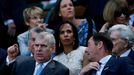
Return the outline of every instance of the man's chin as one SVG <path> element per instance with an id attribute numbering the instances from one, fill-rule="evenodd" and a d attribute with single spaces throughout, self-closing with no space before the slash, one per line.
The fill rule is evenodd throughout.
<path id="1" fill-rule="evenodd" d="M 42 59 L 36 59 L 36 61 L 40 63 L 44 62 L 44 60 Z"/>

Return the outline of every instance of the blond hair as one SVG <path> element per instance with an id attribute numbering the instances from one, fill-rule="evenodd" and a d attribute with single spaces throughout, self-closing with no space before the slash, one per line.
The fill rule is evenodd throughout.
<path id="1" fill-rule="evenodd" d="M 104 8 L 103 15 L 104 20 L 110 23 L 111 24 L 112 24 L 116 23 L 115 18 L 115 12 L 118 11 L 119 11 L 123 9 L 127 9 L 128 7 L 126 0 L 109 0 L 105 6 Z"/>
<path id="2" fill-rule="evenodd" d="M 44 17 L 44 13 L 42 9 L 36 6 L 33 6 L 29 7 L 25 9 L 24 9 L 23 13 L 23 17 L 25 22 L 29 22 L 30 17 L 34 15 L 41 15 L 39 16 Z"/>

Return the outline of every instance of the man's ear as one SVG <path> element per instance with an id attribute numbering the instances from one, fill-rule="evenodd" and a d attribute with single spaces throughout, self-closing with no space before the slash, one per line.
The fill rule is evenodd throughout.
<path id="1" fill-rule="evenodd" d="M 56 48 L 55 46 L 52 46 L 50 49 L 52 53 L 55 53 L 56 51 L 55 52 Z"/>
<path id="2" fill-rule="evenodd" d="M 103 42 L 101 41 L 99 41 L 97 45 L 98 48 L 101 48 L 103 46 Z"/>
<path id="3" fill-rule="evenodd" d="M 127 39 L 124 40 L 125 44 L 124 47 L 127 48 L 129 44 Z"/>

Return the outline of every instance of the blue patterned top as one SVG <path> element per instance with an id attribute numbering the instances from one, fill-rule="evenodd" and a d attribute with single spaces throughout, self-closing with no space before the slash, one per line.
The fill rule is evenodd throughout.
<path id="1" fill-rule="evenodd" d="M 89 27 L 88 29 L 89 25 L 88 27 L 88 22 L 85 18 L 85 20 L 81 22 L 79 27 L 78 28 L 78 33 L 80 46 L 86 46 L 88 34 L 89 32 L 88 31 Z M 93 25 L 93 34 L 97 32 L 96 29 L 94 21 L 92 19 Z"/>

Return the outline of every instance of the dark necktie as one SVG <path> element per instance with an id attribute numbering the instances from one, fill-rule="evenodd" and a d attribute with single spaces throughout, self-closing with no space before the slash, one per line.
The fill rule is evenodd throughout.
<path id="1" fill-rule="evenodd" d="M 92 70 L 92 74 L 90 75 L 96 75 L 97 70 Z"/>
<path id="2" fill-rule="evenodd" d="M 133 20 L 132 26 L 134 27 L 134 22 Z"/>
<path id="3" fill-rule="evenodd" d="M 97 70 L 92 70 L 92 74 L 90 75 L 96 75 Z M 100 61 L 99 63 L 98 61 L 99 65 L 101 65 Z"/>

